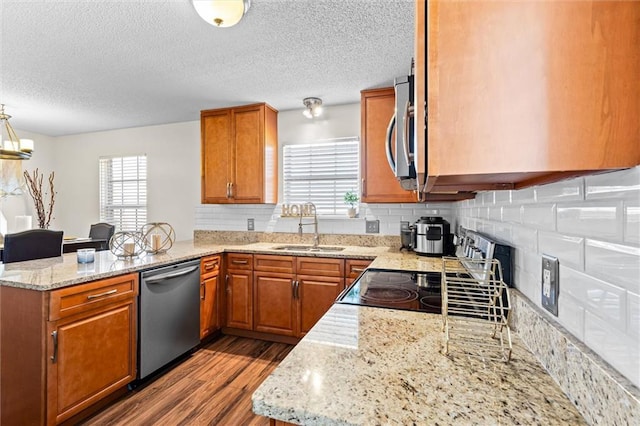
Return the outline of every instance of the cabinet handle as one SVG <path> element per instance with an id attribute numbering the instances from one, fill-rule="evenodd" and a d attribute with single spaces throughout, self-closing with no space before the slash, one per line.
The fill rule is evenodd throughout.
<path id="1" fill-rule="evenodd" d="M 299 299 L 299 285 L 300 283 L 297 279 L 295 282 L 295 299 Z"/>
<path id="2" fill-rule="evenodd" d="M 217 266 L 218 263 L 216 262 L 213 262 L 209 263 L 205 263 L 205 270 L 207 271 L 213 269 Z"/>
<path id="3" fill-rule="evenodd" d="M 351 268 L 352 272 L 363 272 L 364 270 L 364 268 L 359 268 L 353 267 Z"/>
<path id="4" fill-rule="evenodd" d="M 227 293 L 230 293 L 231 291 L 229 286 L 229 282 L 230 278 L 229 274 L 226 274 L 225 277 L 225 285 Z"/>
<path id="5" fill-rule="evenodd" d="M 365 178 L 362 178 L 361 181 L 361 192 L 362 196 L 366 196 L 367 195 L 366 193 Z"/>
<path id="6" fill-rule="evenodd" d="M 201 296 L 201 300 L 205 300 L 206 298 L 206 286 L 204 281 L 201 282 L 201 286 L 203 289 L 203 295 Z"/>
<path id="7" fill-rule="evenodd" d="M 296 282 L 297 281 L 293 280 L 291 282 L 292 295 L 293 299 L 296 299 Z"/>
<path id="8" fill-rule="evenodd" d="M 89 300 L 106 296 L 111 295 L 117 293 L 118 290 L 117 289 L 113 289 L 111 290 L 103 293 L 92 295 L 88 295 L 87 298 Z"/>
<path id="9" fill-rule="evenodd" d="M 230 182 L 229 185 L 229 198 L 233 198 L 233 182 Z"/>
<path id="10" fill-rule="evenodd" d="M 54 330 L 51 334 L 53 341 L 53 354 L 51 357 L 52 364 L 57 362 L 58 342 L 58 332 Z"/>
<path id="11" fill-rule="evenodd" d="M 230 198 L 230 182 L 227 182 L 226 187 L 226 198 Z"/>
<path id="12" fill-rule="evenodd" d="M 231 263 L 233 264 L 246 265 L 248 264 L 248 260 L 232 260 Z"/>

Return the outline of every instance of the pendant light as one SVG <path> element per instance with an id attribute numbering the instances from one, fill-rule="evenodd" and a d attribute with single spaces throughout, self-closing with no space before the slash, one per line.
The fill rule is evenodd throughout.
<path id="1" fill-rule="evenodd" d="M 208 23 L 216 27 L 230 27 L 237 24 L 247 12 L 249 10 L 251 1 L 249 0 L 192 0 L 193 6 L 202 19 Z"/>
<path id="2" fill-rule="evenodd" d="M 0 140 L 2 143 L 0 146 L 0 159 L 11 160 L 27 160 L 31 158 L 32 153 L 34 146 L 33 140 L 27 139 L 19 139 L 16 133 L 9 122 L 11 116 L 5 113 L 4 108 L 4 104 L 0 104 L 0 120 L 2 127 L 0 131 Z"/>

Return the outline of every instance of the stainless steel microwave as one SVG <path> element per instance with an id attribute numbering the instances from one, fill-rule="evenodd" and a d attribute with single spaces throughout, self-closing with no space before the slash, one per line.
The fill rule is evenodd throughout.
<path id="1" fill-rule="evenodd" d="M 394 79 L 395 99 L 395 112 L 388 125 L 386 139 L 386 153 L 388 162 L 391 169 L 404 190 L 417 190 L 416 171 L 414 157 L 416 151 L 415 146 L 416 142 L 414 120 L 414 75 L 399 77 Z"/>

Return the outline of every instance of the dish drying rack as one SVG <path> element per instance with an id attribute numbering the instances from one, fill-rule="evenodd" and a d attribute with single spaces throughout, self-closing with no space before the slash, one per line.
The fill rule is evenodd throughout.
<path id="1" fill-rule="evenodd" d="M 508 318 L 511 306 L 508 289 L 502 278 L 502 270 L 498 259 L 478 259 L 451 257 L 443 257 L 442 290 L 442 307 L 444 339 L 443 354 L 448 355 L 451 350 L 486 359 L 508 362 L 511 358 L 512 344 Z"/>

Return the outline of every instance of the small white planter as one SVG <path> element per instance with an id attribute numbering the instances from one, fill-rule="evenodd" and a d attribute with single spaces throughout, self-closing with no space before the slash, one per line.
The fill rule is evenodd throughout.
<path id="1" fill-rule="evenodd" d="M 347 213 L 349 218 L 355 218 L 356 216 L 356 208 L 354 207 L 349 207 Z"/>

